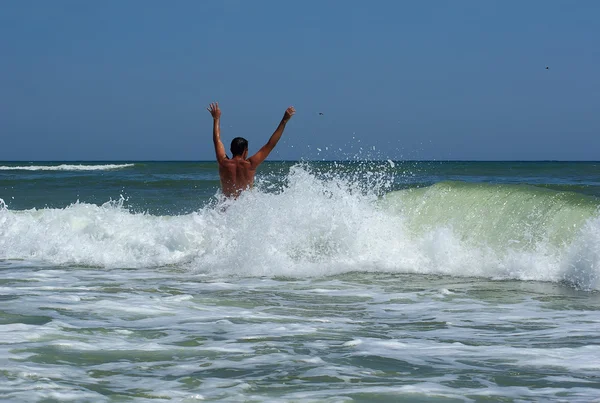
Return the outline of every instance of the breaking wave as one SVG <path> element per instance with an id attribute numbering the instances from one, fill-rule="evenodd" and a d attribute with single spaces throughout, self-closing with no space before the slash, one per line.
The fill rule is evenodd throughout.
<path id="1" fill-rule="evenodd" d="M 57 264 L 95 266 L 100 268 L 178 265 L 190 270 L 221 275 L 298 277 L 330 275 L 354 271 L 378 271 L 562 282 L 584 289 L 600 289 L 600 220 L 598 199 L 577 194 L 517 185 L 498 185 L 445 182 L 422 188 L 389 192 L 383 196 L 381 183 L 365 188 L 342 176 L 322 175 L 302 166 L 294 166 L 278 191 L 265 191 L 267 184 L 245 193 L 236 202 L 214 203 L 192 214 L 173 216 L 158 216 L 128 211 L 124 200 L 107 202 L 103 205 L 75 203 L 63 209 L 12 211 L 0 201 L 0 259 L 22 259 Z"/>
<path id="2" fill-rule="evenodd" d="M 9 171 L 17 170 L 34 171 L 88 171 L 111 170 L 133 167 L 135 164 L 127 163 L 129 164 L 115 164 L 93 165 L 85 165 L 81 164 L 77 165 L 66 164 L 56 165 L 40 166 L 42 165 L 19 166 L 0 166 L 0 170 Z"/>

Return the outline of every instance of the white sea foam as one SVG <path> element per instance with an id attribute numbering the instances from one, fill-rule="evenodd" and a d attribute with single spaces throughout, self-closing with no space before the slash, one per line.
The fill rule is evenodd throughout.
<path id="1" fill-rule="evenodd" d="M 85 165 L 81 164 L 77 165 L 67 164 L 43 166 L 39 165 L 21 166 L 0 166 L 0 171 L 26 170 L 27 171 L 87 171 L 110 170 L 121 169 L 131 167 L 135 165 L 131 163 L 126 164 L 114 164 L 92 165 Z"/>
<path id="2" fill-rule="evenodd" d="M 394 209 L 379 201 L 376 192 L 358 188 L 354 182 L 333 177 L 323 179 L 300 166 L 292 167 L 285 187 L 278 193 L 265 193 L 259 189 L 245 193 L 222 212 L 222 206 L 205 208 L 192 214 L 177 216 L 156 216 L 129 212 L 121 202 L 110 202 L 100 206 L 76 203 L 66 208 L 19 211 L 8 210 L 0 201 L 0 259 L 21 259 L 42 261 L 54 264 L 71 264 L 107 267 L 135 267 L 183 265 L 199 273 L 218 273 L 222 275 L 302 277 L 328 275 L 353 271 L 377 271 L 438 274 L 546 281 L 565 281 L 586 289 L 598 289 L 600 272 L 600 217 L 591 217 L 560 243 L 537 228 L 527 244 L 510 242 L 516 237 L 527 238 L 527 234 L 482 234 L 479 223 L 471 217 L 471 227 L 459 229 L 453 222 L 438 222 L 436 216 L 417 230 L 413 222 L 423 217 L 423 211 L 416 208 Z M 547 220 L 534 216 L 535 220 L 526 225 L 548 226 Z M 464 212 L 448 210 L 447 214 L 455 214 L 457 223 Z"/>
<path id="3" fill-rule="evenodd" d="M 209 401 L 330 401 L 416 399 L 450 397 L 456 400 L 492 399 L 594 401 L 599 395 L 593 381 L 600 370 L 600 349 L 596 343 L 598 303 L 590 296 L 551 284 L 503 282 L 490 287 L 490 282 L 422 276 L 357 275 L 294 279 L 250 277 L 205 276 L 177 268 L 104 269 L 63 267 L 50 270 L 31 265 L 17 270 L 0 270 L 0 280 L 12 287 L 11 297 L 2 299 L 2 310 L 10 315 L 0 325 L 0 367 L 7 380 L 0 385 L 0 400 L 29 401 L 71 399 L 75 401 L 107 401 L 116 395 L 132 401 L 162 400 L 181 401 L 199 391 Z M 455 297 L 439 298 L 442 291 L 451 289 Z M 67 298 L 75 293 L 80 299 Z"/>

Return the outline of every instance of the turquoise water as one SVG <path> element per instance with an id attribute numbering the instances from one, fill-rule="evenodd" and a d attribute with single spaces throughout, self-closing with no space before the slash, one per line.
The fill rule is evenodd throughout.
<path id="1" fill-rule="evenodd" d="M 219 198 L 216 165 L 211 162 L 0 162 L 0 401 L 266 401 L 294 402 L 339 401 L 591 401 L 600 398 L 600 293 L 600 163 L 590 162 L 270 162 L 260 168 L 256 188 L 232 203 Z"/>

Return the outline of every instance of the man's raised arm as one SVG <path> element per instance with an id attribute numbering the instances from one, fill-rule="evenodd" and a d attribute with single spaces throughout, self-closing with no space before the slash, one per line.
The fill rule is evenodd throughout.
<path id="1" fill-rule="evenodd" d="M 220 162 L 227 158 L 224 146 L 220 138 L 220 120 L 221 112 L 218 103 L 211 103 L 207 109 L 211 114 L 213 118 L 213 139 L 217 161 Z"/>
<path id="2" fill-rule="evenodd" d="M 274 148 L 280 139 L 287 123 L 295 113 L 294 107 L 290 106 L 285 112 L 283 117 L 277 128 L 268 141 L 256 154 L 249 158 L 249 161 L 254 168 L 255 168 L 263 162 Z"/>

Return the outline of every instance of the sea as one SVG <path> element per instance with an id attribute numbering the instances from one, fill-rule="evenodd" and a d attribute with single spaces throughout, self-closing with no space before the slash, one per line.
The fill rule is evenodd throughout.
<path id="1" fill-rule="evenodd" d="M 221 197 L 216 162 L 85 161 L 0 162 L 0 402 L 436 402 L 600 402 L 600 162 L 497 162 L 350 160 L 346 161 L 276 161 L 264 163 L 257 172 L 255 187 L 234 201 Z"/>

